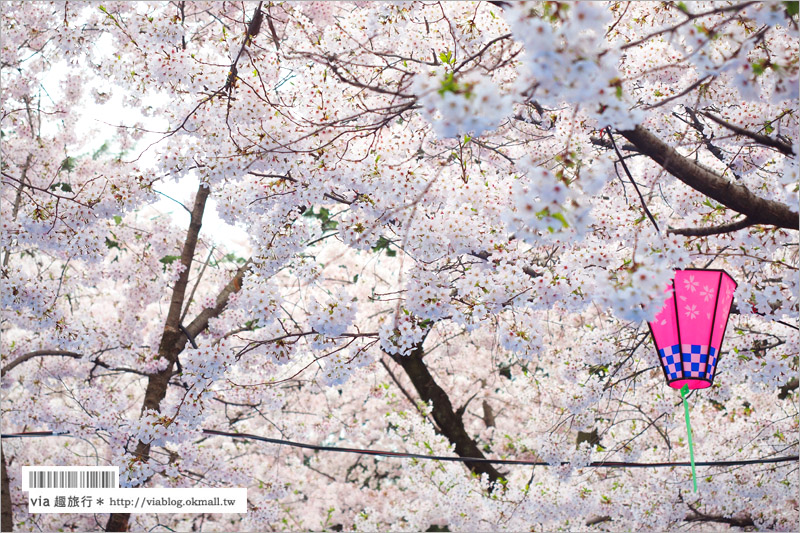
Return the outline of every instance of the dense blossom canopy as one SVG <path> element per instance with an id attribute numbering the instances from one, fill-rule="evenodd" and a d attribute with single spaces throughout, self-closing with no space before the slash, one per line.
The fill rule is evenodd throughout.
<path id="1" fill-rule="evenodd" d="M 798 453 L 798 2 L 108 2 L 2 2 L 2 83 L 2 432 L 47 431 L 69 435 L 3 440 L 3 519 L 16 530 L 247 531 L 307 530 L 500 531 L 746 528 L 794 530 L 799 519 L 797 463 L 698 468 L 698 493 L 691 492 L 691 469 L 585 468 L 590 461 L 685 461 L 689 455 L 680 396 L 666 385 L 645 323 L 658 312 L 674 268 L 724 268 L 739 283 L 715 384 L 690 396 L 695 453 L 701 461 L 765 458 Z M 119 465 L 122 486 L 248 487 L 247 515 L 30 515 L 20 484 L 20 465 Z M 525 467 L 332 454 L 202 434 L 204 428 L 315 443 L 426 454 L 540 460 L 554 466 Z M 237 242 L 225 226 L 247 231 L 247 242 Z"/>

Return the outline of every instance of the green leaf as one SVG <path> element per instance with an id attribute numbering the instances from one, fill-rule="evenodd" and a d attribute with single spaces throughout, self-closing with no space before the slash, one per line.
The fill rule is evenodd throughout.
<path id="1" fill-rule="evenodd" d="M 445 73 L 445 78 L 440 82 L 441 86 L 437 92 L 442 96 L 447 92 L 458 92 L 459 88 L 458 84 L 455 80 L 452 72 Z"/>
<path id="2" fill-rule="evenodd" d="M 118 242 L 110 239 L 106 236 L 105 241 L 106 246 L 110 249 L 117 248 L 117 249 L 121 249 Z"/>
<path id="3" fill-rule="evenodd" d="M 771 122 L 765 122 L 764 128 L 766 133 L 767 134 L 771 134 L 774 130 L 775 129 L 772 125 Z"/>
<path id="4" fill-rule="evenodd" d="M 246 259 L 237 256 L 233 253 L 229 253 L 224 256 L 224 260 L 229 262 L 233 262 L 239 264 L 244 264 L 246 261 Z"/>
<path id="5" fill-rule="evenodd" d="M 94 152 L 92 156 L 92 160 L 97 160 L 101 155 L 108 151 L 109 147 L 108 143 L 104 142 L 99 149 Z"/>
<path id="6" fill-rule="evenodd" d="M 67 170 L 68 172 L 74 170 L 76 159 L 70 156 L 67 156 L 62 162 L 60 168 L 60 170 Z"/>
<path id="7" fill-rule="evenodd" d="M 317 218 L 321 223 L 322 232 L 334 230 L 338 227 L 338 222 L 330 218 L 330 213 L 328 209 L 324 208 L 320 208 L 318 212 L 315 212 L 313 206 L 311 208 L 307 209 L 303 212 L 303 216 Z"/>
<path id="8" fill-rule="evenodd" d="M 439 58 L 443 63 L 452 65 L 453 64 L 455 60 L 450 50 L 447 51 L 439 54 Z"/>
<path id="9" fill-rule="evenodd" d="M 797 15 L 800 11 L 800 2 L 796 1 L 784 1 L 783 3 L 786 9 L 786 13 L 791 17 Z"/>
<path id="10" fill-rule="evenodd" d="M 381 236 L 375 246 L 372 247 L 372 251 L 378 253 L 385 250 L 387 257 L 396 257 L 396 251 L 390 248 L 391 242 L 387 239 L 385 237 Z"/>
<path id="11" fill-rule="evenodd" d="M 259 320 L 260 319 L 256 318 L 245 322 L 244 326 L 249 330 L 254 330 L 261 329 L 261 327 L 257 326 L 257 324 Z"/>
<path id="12" fill-rule="evenodd" d="M 113 218 L 115 225 L 120 225 L 122 220 L 122 217 L 118 215 L 114 215 Z"/>
<path id="13" fill-rule="evenodd" d="M 565 228 L 569 227 L 569 225 L 562 213 L 555 213 L 551 215 L 562 223 L 564 228 Z"/>
<path id="14" fill-rule="evenodd" d="M 768 61 L 764 59 L 753 61 L 751 64 L 752 70 L 755 76 L 759 76 L 764 73 L 768 65 Z"/>
<path id="15" fill-rule="evenodd" d="M 50 190 L 53 191 L 57 189 L 55 188 L 59 188 L 64 192 L 73 192 L 71 186 L 67 183 L 62 182 L 58 182 L 50 186 Z"/>
<path id="16" fill-rule="evenodd" d="M 164 265 L 169 265 L 173 263 L 176 260 L 180 259 L 180 256 L 171 255 L 167 255 L 158 260 L 158 261 Z"/>

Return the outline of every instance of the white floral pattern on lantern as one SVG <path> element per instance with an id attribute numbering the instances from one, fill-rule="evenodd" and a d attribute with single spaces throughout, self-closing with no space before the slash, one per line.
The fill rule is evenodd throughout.
<path id="1" fill-rule="evenodd" d="M 696 278 L 692 275 L 690 275 L 689 278 L 684 280 L 684 282 L 686 289 L 691 291 L 692 292 L 696 292 L 697 289 L 699 285 L 699 282 L 694 279 Z"/>
<path id="2" fill-rule="evenodd" d="M 714 289 L 704 285 L 702 291 L 701 289 L 700 295 L 704 297 L 704 301 L 708 302 L 710 299 L 714 297 L 715 291 Z"/>

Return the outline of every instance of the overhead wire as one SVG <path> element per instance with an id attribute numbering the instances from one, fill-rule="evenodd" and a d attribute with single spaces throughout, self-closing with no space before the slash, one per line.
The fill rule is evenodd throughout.
<path id="1" fill-rule="evenodd" d="M 570 465 L 570 461 L 562 461 L 558 463 L 552 463 L 541 461 L 510 459 L 477 458 L 454 456 L 442 456 L 390 451 L 320 445 L 267 437 L 248 433 L 237 433 L 208 429 L 202 429 L 202 433 L 209 436 L 215 436 L 255 441 L 317 451 L 413 459 L 469 463 L 486 463 L 508 465 L 547 466 Z M 687 461 L 654 462 L 595 461 L 578 467 L 585 468 L 645 468 L 688 467 L 692 464 Z M 773 464 L 800 460 L 799 455 L 791 455 L 756 459 L 717 461 L 696 461 L 695 466 L 737 466 L 757 464 Z M 70 436 L 70 433 L 57 433 L 45 431 L 41 432 L 9 433 L 0 435 L 1 439 L 46 437 L 57 436 Z"/>

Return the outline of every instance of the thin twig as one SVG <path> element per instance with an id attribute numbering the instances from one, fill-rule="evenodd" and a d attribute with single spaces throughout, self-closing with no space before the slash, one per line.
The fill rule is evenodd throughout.
<path id="1" fill-rule="evenodd" d="M 616 144 L 612 134 L 610 128 L 605 128 L 616 154 L 620 161 L 626 174 L 633 185 L 639 197 L 644 210 L 647 216 L 654 226 L 657 232 L 660 233 L 660 230 L 643 197 L 625 161 Z"/>

